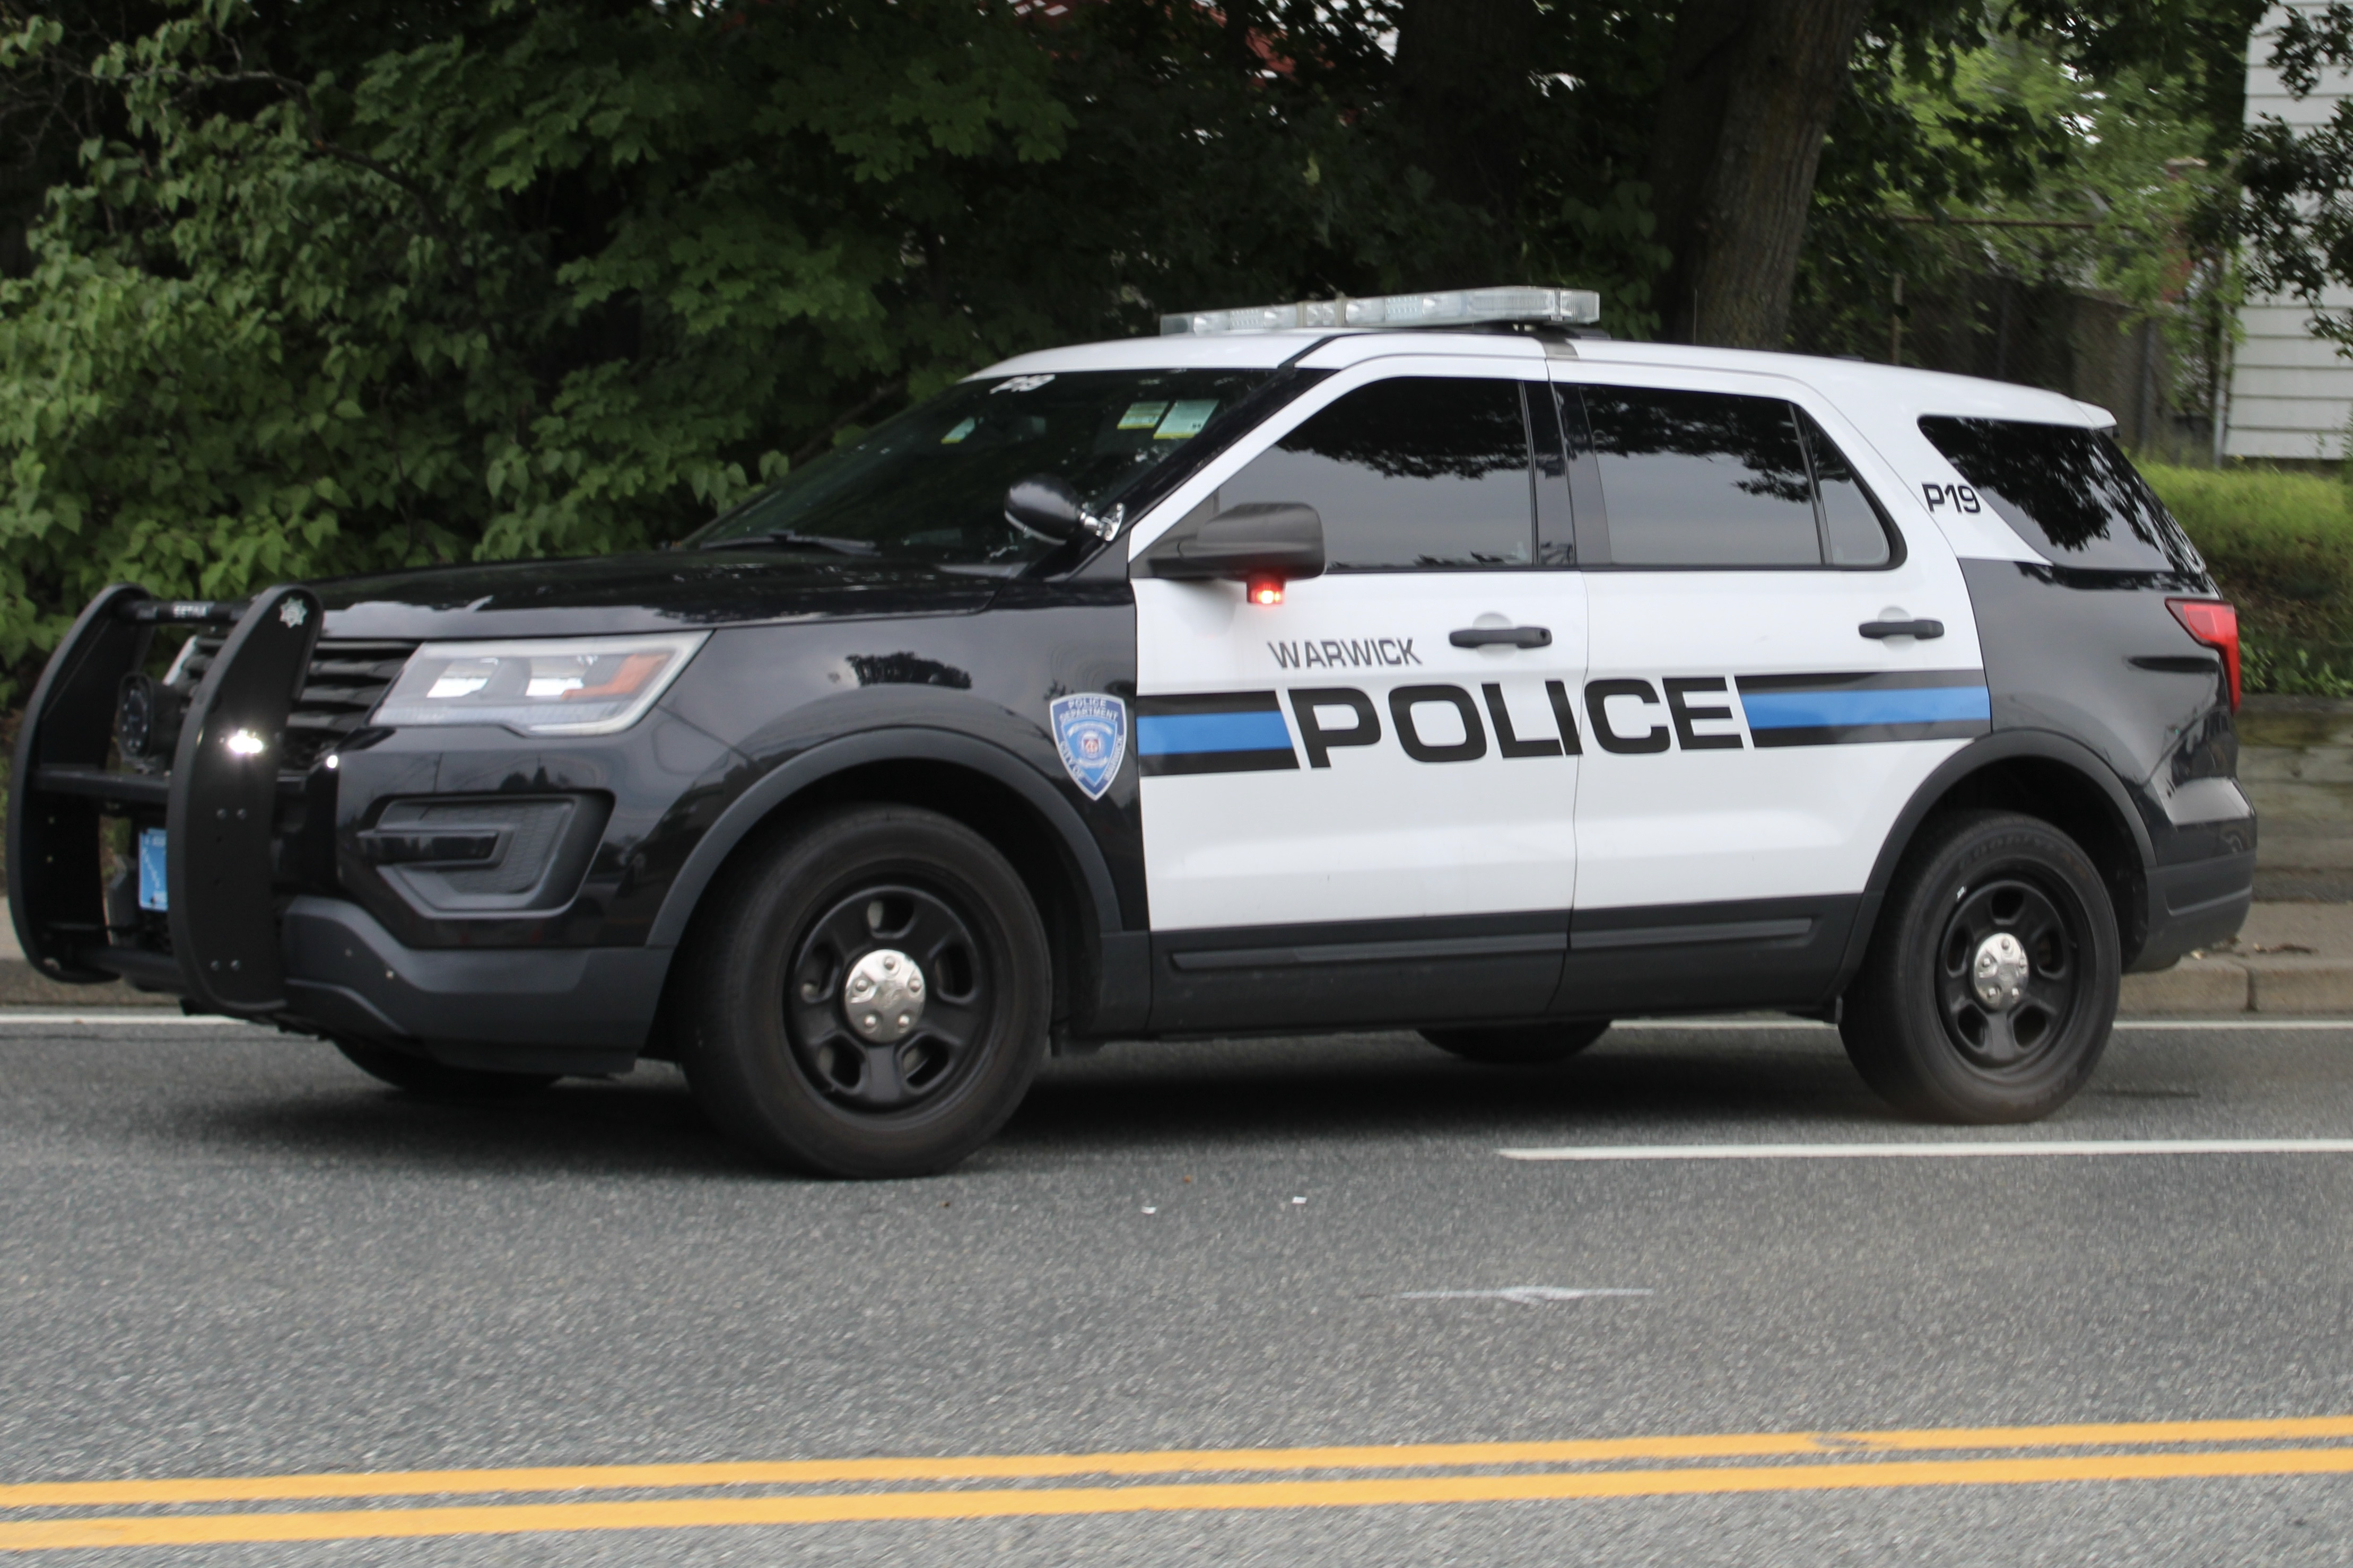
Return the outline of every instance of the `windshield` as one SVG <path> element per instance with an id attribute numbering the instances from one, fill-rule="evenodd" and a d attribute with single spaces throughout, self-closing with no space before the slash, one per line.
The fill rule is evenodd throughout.
<path id="1" fill-rule="evenodd" d="M 852 446 L 818 460 L 710 524 L 688 542 L 702 548 L 754 546 L 907 559 L 944 565 L 1013 572 L 1058 548 L 1007 521 L 1003 500 L 1012 483 L 1037 474 L 1059 475 L 1095 510 L 1104 510 L 1200 432 L 1212 416 L 1267 380 L 1263 371 L 1155 370 L 1037 374 L 965 383 L 889 421 Z"/>

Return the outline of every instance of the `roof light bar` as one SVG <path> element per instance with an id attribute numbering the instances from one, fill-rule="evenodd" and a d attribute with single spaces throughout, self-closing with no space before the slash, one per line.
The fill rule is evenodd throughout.
<path id="1" fill-rule="evenodd" d="M 1600 302 L 1598 291 L 1530 286 L 1500 287 L 1359 298 L 1339 297 L 1328 300 L 1162 316 L 1161 335 L 1204 335 L 1272 331 L 1302 328 L 1443 327 L 1494 322 L 1524 322 L 1589 326 L 1599 320 Z"/>

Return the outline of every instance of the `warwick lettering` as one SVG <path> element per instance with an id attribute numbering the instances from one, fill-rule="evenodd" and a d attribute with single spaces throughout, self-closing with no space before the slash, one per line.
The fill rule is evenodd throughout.
<path id="1" fill-rule="evenodd" d="M 1342 641 L 1336 639 L 1300 642 L 1271 642 L 1267 644 L 1279 668 L 1362 668 L 1420 666 L 1422 662 L 1414 652 L 1412 638 L 1383 637 L 1371 639 Z"/>

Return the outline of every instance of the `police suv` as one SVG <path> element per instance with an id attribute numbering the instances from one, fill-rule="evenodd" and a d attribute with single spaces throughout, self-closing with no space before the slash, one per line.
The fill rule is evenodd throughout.
<path id="1" fill-rule="evenodd" d="M 2083 1085 L 2105 1047 L 2124 970 L 2155 968 L 2236 930 L 2251 900 L 2255 822 L 2236 781 L 2237 626 L 2192 547 L 2112 442 L 2107 414 L 2050 392 L 1859 363 L 1606 341 L 1588 292 L 1510 288 L 1170 317 L 1160 337 L 1034 353 L 989 368 L 655 554 L 438 569 L 272 588 L 241 603 L 170 602 L 117 584 L 89 605 L 39 680 L 17 743 L 5 848 L 24 951 L 57 979 L 132 984 L 328 1039 L 371 1074 L 428 1093 L 500 1093 L 671 1057 L 717 1124 L 778 1162 L 838 1176 L 903 1176 L 951 1165 L 1007 1120 L 1047 1053 L 1120 1038 L 1397 1026 L 1482 1063 L 1563 1058 L 1624 1016 L 1767 1008 L 1836 1021 L 1863 1078 L 1909 1114 L 1973 1123 L 2039 1118 Z"/>

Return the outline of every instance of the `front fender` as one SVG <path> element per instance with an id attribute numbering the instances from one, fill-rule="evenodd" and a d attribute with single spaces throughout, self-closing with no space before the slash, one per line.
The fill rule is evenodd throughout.
<path id="1" fill-rule="evenodd" d="M 787 801 L 825 779 L 849 769 L 878 763 L 911 761 L 943 763 L 976 771 L 1013 790 L 1055 832 L 1082 875 L 1099 933 L 1109 937 L 1121 931 L 1118 899 L 1111 873 L 1098 845 L 1056 786 L 1018 757 L 994 744 L 950 731 L 906 726 L 869 731 L 818 744 L 776 765 L 734 799 L 695 845 L 670 886 L 646 939 L 649 946 L 676 947 L 708 886 L 743 839 Z"/>

